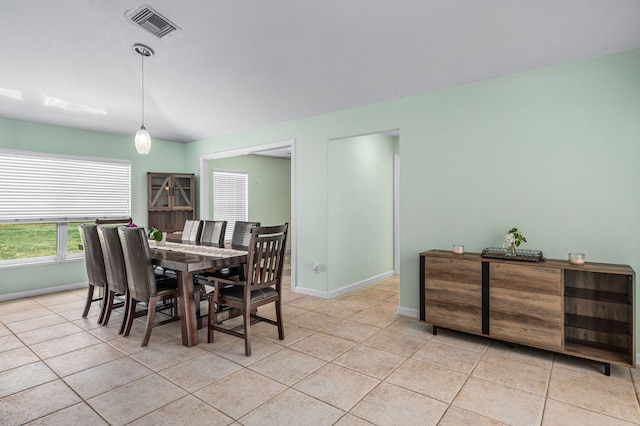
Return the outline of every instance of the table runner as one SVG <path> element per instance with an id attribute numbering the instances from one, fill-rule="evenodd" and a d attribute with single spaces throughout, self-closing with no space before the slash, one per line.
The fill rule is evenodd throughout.
<path id="1" fill-rule="evenodd" d="M 149 240 L 149 247 L 158 250 L 162 250 L 194 254 L 223 258 L 231 257 L 241 255 L 247 255 L 246 251 L 209 246 L 181 243 L 177 243 L 167 242 L 163 245 L 159 245 L 153 240 Z"/>

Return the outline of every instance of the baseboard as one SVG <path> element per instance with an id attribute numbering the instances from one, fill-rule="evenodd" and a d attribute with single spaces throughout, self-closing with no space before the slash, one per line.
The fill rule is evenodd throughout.
<path id="1" fill-rule="evenodd" d="M 44 288 L 12 293 L 4 294 L 0 295 L 0 302 L 5 301 L 37 296 L 59 292 L 64 291 L 85 288 L 89 285 L 85 282 L 83 283 L 76 283 L 68 284 L 57 286 Z"/>
<path id="2" fill-rule="evenodd" d="M 389 277 L 393 276 L 393 271 L 389 271 L 382 274 L 377 275 L 341 288 L 328 293 L 328 297 L 331 298 L 347 293 L 361 287 L 380 281 Z"/>
<path id="3" fill-rule="evenodd" d="M 353 290 L 376 282 L 389 277 L 393 276 L 393 271 L 389 271 L 379 275 L 368 278 L 359 282 L 354 283 L 336 290 L 329 292 L 324 292 L 320 291 L 297 286 L 293 290 L 294 292 L 302 294 L 321 298 L 326 299 L 330 299 L 349 292 Z"/>
<path id="4" fill-rule="evenodd" d="M 397 310 L 397 314 L 404 316 L 418 319 L 420 317 L 420 313 L 419 309 L 404 308 L 404 307 L 399 306 Z"/>

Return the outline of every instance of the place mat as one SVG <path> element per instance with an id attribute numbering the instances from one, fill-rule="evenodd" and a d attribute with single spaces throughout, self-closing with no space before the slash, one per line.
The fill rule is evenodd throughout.
<path id="1" fill-rule="evenodd" d="M 155 240 L 149 240 L 149 247 L 154 249 L 202 255 L 207 256 L 224 257 L 222 258 L 238 256 L 247 255 L 246 251 L 208 246 L 191 244 L 167 242 L 163 245 L 158 245 Z"/>

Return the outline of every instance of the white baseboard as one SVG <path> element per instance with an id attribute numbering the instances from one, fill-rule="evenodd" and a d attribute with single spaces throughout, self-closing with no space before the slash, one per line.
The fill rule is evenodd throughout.
<path id="1" fill-rule="evenodd" d="M 361 287 L 380 281 L 389 277 L 393 276 L 393 271 L 389 271 L 382 274 L 377 275 L 341 288 L 328 293 L 330 299 L 340 295 L 347 293 Z"/>
<path id="2" fill-rule="evenodd" d="M 88 285 L 87 281 L 83 283 L 76 283 L 68 284 L 57 286 L 44 288 L 25 291 L 5 294 L 0 295 L 0 302 L 5 301 L 48 294 L 64 291 L 77 289 L 82 288 L 86 288 Z"/>
<path id="3" fill-rule="evenodd" d="M 405 308 L 401 306 L 399 306 L 397 310 L 397 314 L 404 316 L 418 319 L 420 317 L 420 313 L 419 309 Z"/>
<path id="4" fill-rule="evenodd" d="M 341 288 L 330 292 L 325 292 L 297 286 L 293 289 L 294 292 L 321 298 L 326 299 L 330 299 L 349 292 L 361 287 L 377 282 L 394 275 L 393 271 L 389 271 L 382 274 L 377 275 Z"/>

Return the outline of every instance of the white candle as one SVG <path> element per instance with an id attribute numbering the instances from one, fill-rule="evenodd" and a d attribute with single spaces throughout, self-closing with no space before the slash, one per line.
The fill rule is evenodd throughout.
<path id="1" fill-rule="evenodd" d="M 453 248 L 453 253 L 458 254 L 464 254 L 464 246 L 462 245 L 454 245 Z"/>
<path id="2" fill-rule="evenodd" d="M 571 264 L 580 265 L 584 265 L 585 263 L 585 258 L 584 254 L 578 253 L 570 253 L 569 256 L 569 261 Z"/>

